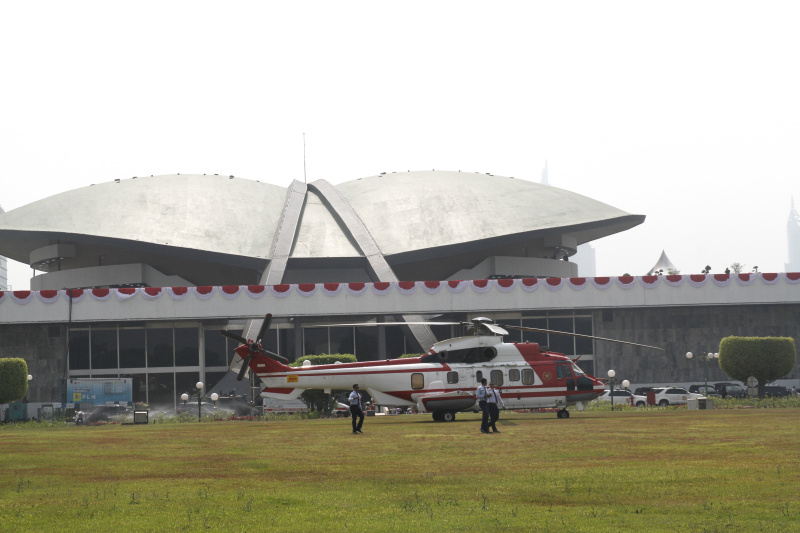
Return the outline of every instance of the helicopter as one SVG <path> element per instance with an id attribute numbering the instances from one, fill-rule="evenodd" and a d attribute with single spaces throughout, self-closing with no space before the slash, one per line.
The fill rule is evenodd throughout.
<path id="1" fill-rule="evenodd" d="M 366 390 L 377 404 L 416 408 L 419 413 L 430 413 L 436 422 L 454 422 L 457 412 L 478 411 L 475 390 L 481 379 L 488 378 L 502 394 L 506 409 L 526 409 L 557 408 L 557 418 L 569 418 L 569 406 L 596 399 L 605 389 L 604 381 L 587 374 L 568 356 L 547 350 L 532 342 L 510 343 L 503 340 L 509 329 L 568 335 L 662 350 L 657 347 L 625 341 L 545 329 L 495 323 L 489 318 L 477 317 L 468 322 L 423 322 L 428 325 L 459 325 L 468 327 L 468 335 L 437 342 L 423 356 L 387 360 L 329 364 L 312 366 L 308 360 L 300 367 L 289 367 L 287 359 L 262 347 L 261 341 L 268 330 L 272 315 L 267 314 L 255 341 L 222 329 L 222 334 L 241 344 L 234 350 L 243 360 L 237 379 L 241 380 L 250 369 L 265 385 L 261 396 L 285 400 L 297 399 L 305 389 L 349 389 L 357 383 L 361 390 Z M 404 325 L 408 322 L 385 323 L 337 324 L 335 326 Z"/>

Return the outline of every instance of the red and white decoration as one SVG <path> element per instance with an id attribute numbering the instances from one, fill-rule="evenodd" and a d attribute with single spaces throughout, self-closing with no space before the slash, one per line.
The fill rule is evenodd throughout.
<path id="1" fill-rule="evenodd" d="M 402 282 L 298 284 L 229 286 L 117 288 L 48 290 L 40 291 L 0 291 L 0 305 L 23 305 L 36 301 L 47 305 L 71 298 L 74 305 L 88 298 L 94 301 L 104 302 L 113 298 L 117 301 L 143 299 L 153 301 L 166 297 L 174 301 L 195 300 L 204 301 L 220 296 L 228 300 L 235 300 L 244 296 L 254 299 L 269 298 L 284 298 L 298 295 L 307 299 L 321 293 L 326 296 L 335 297 L 344 294 L 355 297 L 371 294 L 383 297 L 395 290 L 404 295 L 426 294 L 434 295 L 444 291 L 451 294 L 459 294 L 469 288 L 477 294 L 496 293 L 533 292 L 543 285 L 549 292 L 595 290 L 604 291 L 613 286 L 628 290 L 638 287 L 655 289 L 662 285 L 671 288 L 678 288 L 686 284 L 695 289 L 704 288 L 709 282 L 722 289 L 733 284 L 744 287 L 756 284 L 773 285 L 783 283 L 790 285 L 800 284 L 800 273 L 742 273 L 732 274 L 598 277 L 594 278 L 538 278 Z"/>

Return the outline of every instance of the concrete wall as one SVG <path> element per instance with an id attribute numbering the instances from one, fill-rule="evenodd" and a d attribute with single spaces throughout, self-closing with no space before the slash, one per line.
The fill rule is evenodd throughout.
<path id="1" fill-rule="evenodd" d="M 705 375 L 705 363 L 702 358 L 709 352 L 718 352 L 721 339 L 727 336 L 777 336 L 794 338 L 796 344 L 800 347 L 800 304 L 778 305 L 639 308 L 618 308 L 592 311 L 596 336 L 617 339 L 628 339 L 634 331 L 637 342 L 663 347 L 665 352 L 605 342 L 596 342 L 595 357 L 595 371 L 598 377 L 606 377 L 607 369 L 615 369 L 618 379 L 629 379 L 632 383 L 703 382 Z M 708 381 L 730 380 L 719 368 L 718 361 L 708 362 Z M 796 380 L 800 375 L 797 361 L 790 377 Z M 690 350 L 696 357 L 689 361 L 685 355 Z"/>
<path id="2" fill-rule="evenodd" d="M 60 402 L 63 392 L 58 389 L 65 386 L 62 380 L 66 375 L 66 326 L 41 324 L 9 325 L 0 325 L 0 357 L 18 357 L 24 359 L 28 366 L 28 372 L 33 378 L 29 383 L 29 389 L 27 395 L 28 400 L 42 402 Z"/>

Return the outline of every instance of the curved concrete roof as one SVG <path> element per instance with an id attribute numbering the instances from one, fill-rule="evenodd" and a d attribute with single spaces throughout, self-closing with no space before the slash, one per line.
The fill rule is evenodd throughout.
<path id="1" fill-rule="evenodd" d="M 492 256 L 560 259 L 563 252 L 573 253 L 579 244 L 629 229 L 645 220 L 643 215 L 633 215 L 578 194 L 542 184 L 494 175 L 447 171 L 418 171 L 385 174 L 349 181 L 333 187 L 323 180 L 300 186 L 301 195 L 290 205 L 288 188 L 235 177 L 211 175 L 170 175 L 117 180 L 60 193 L 0 215 L 0 254 L 31 265 L 40 259 L 63 257 L 56 270 L 143 263 L 200 284 L 222 279 L 256 281 L 259 274 L 273 258 L 283 257 L 296 262 L 288 268 L 315 269 L 354 268 L 353 260 L 367 259 L 374 269 L 407 267 L 399 275 L 410 279 L 419 276 L 448 276 Z M 48 248 L 56 244 L 77 245 L 73 256 Z M 433 265 L 432 258 L 447 258 L 446 264 Z"/>

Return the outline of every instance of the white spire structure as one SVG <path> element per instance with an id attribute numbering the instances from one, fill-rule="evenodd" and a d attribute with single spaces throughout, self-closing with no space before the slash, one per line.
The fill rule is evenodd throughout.
<path id="1" fill-rule="evenodd" d="M 800 272 L 800 215 L 796 209 L 793 197 L 792 197 L 789 218 L 787 224 L 788 261 L 785 265 L 785 272 Z"/>
<path id="2" fill-rule="evenodd" d="M 541 183 L 545 185 L 549 185 L 548 170 L 548 164 L 546 159 L 544 170 L 543 168 L 542 173 Z"/>
<path id="3" fill-rule="evenodd" d="M 666 273 L 671 270 L 675 270 L 675 266 L 669 259 L 666 254 L 664 250 L 662 250 L 662 253 L 655 265 L 649 270 L 648 275 L 652 275 L 656 271 L 662 270 Z"/>

